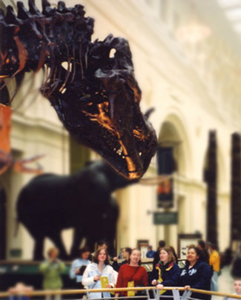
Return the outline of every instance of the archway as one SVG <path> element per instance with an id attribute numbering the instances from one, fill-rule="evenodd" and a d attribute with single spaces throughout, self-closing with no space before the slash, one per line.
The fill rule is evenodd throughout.
<path id="1" fill-rule="evenodd" d="M 175 115 L 171 115 L 166 118 L 166 121 L 162 125 L 159 136 L 158 141 L 159 147 L 169 147 L 173 148 L 174 164 L 174 171 L 181 175 L 186 175 L 190 169 L 191 161 L 191 154 L 189 150 L 189 145 L 187 136 L 184 127 L 179 119 Z"/>
<path id="2" fill-rule="evenodd" d="M 171 212 L 178 213 L 178 220 L 176 224 L 160 226 L 157 228 L 159 239 L 165 239 L 167 244 L 172 245 L 177 249 L 177 236 L 180 232 L 179 228 L 184 227 L 182 223 L 185 223 L 185 218 L 179 213 L 185 210 L 185 195 L 181 194 L 179 189 L 181 177 L 186 177 L 191 173 L 192 160 L 189 141 L 187 132 L 185 126 L 178 116 L 171 114 L 166 117 L 164 122 L 161 127 L 158 141 L 159 147 L 164 148 L 169 148 L 172 153 L 173 157 L 173 171 L 176 175 L 174 177 L 174 183 L 173 204 L 171 209 L 164 209 L 165 212 Z"/>

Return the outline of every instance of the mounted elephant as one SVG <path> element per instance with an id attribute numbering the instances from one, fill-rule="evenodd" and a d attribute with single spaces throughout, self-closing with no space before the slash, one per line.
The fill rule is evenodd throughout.
<path id="1" fill-rule="evenodd" d="M 93 249 L 95 241 L 101 238 L 105 238 L 113 244 L 116 233 L 116 225 L 118 217 L 119 209 L 116 202 L 111 196 L 112 192 L 119 188 L 122 188 L 130 184 L 137 182 L 137 180 L 128 180 L 118 174 L 105 161 L 97 161 L 90 164 L 75 174 L 70 176 L 63 176 L 52 174 L 46 174 L 35 177 L 21 190 L 17 202 L 17 209 L 18 221 L 22 223 L 27 229 L 35 241 L 33 258 L 40 261 L 43 257 L 43 246 L 44 238 L 49 237 L 60 251 L 60 257 L 64 259 L 68 257 L 63 243 L 61 239 L 61 230 L 69 228 L 74 228 L 75 230 L 73 243 L 71 249 L 70 256 L 75 257 L 82 239 L 86 238 L 89 246 Z"/>

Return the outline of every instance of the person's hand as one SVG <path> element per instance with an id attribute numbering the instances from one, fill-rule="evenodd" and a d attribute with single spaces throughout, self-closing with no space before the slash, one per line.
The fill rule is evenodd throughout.
<path id="1" fill-rule="evenodd" d="M 95 277 L 94 275 L 94 281 L 96 281 L 100 280 L 101 276 L 100 275 L 96 275 Z"/>
<path id="2" fill-rule="evenodd" d="M 157 285 L 157 280 L 155 279 L 153 280 L 152 280 L 151 284 L 153 285 Z"/>
<path id="3" fill-rule="evenodd" d="M 106 284 L 106 288 L 112 288 L 112 285 L 110 284 Z"/>
<path id="4" fill-rule="evenodd" d="M 119 258 L 115 257 L 114 256 L 113 261 L 117 261 L 118 259 Z"/>
<path id="5" fill-rule="evenodd" d="M 79 274 L 80 273 L 80 269 L 78 267 L 75 271 L 75 274 Z"/>
<path id="6" fill-rule="evenodd" d="M 156 288 L 161 290 L 162 289 L 165 287 L 161 284 L 157 284 L 159 285 L 156 285 Z"/>
<path id="7" fill-rule="evenodd" d="M 187 284 L 185 287 L 184 285 L 184 290 L 189 290 L 190 288 L 189 284 L 188 286 Z"/>

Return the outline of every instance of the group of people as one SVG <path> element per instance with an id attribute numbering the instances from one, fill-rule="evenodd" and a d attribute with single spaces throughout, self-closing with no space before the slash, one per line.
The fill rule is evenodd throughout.
<path id="1" fill-rule="evenodd" d="M 126 248 L 122 249 L 122 255 L 123 261 L 119 264 L 116 257 L 112 258 L 112 264 L 108 252 L 106 243 L 99 243 L 97 250 L 91 254 L 88 248 L 81 249 L 79 258 L 73 261 L 70 271 L 70 277 L 75 280 L 77 289 L 84 288 L 101 290 L 103 288 L 139 287 L 154 286 L 158 289 L 161 295 L 171 295 L 171 291 L 166 291 L 165 287 L 181 286 L 185 289 L 193 288 L 206 290 L 210 290 L 211 280 L 217 271 L 215 263 L 212 267 L 209 263 L 213 263 L 212 251 L 207 251 L 204 242 L 200 241 L 197 245 L 192 245 L 188 246 L 187 259 L 184 269 L 180 269 L 178 265 L 177 256 L 173 247 L 167 247 L 164 243 L 160 243 L 158 250 L 153 259 L 153 269 L 149 276 L 145 268 L 141 264 L 141 252 L 137 249 Z M 49 251 L 49 260 L 41 264 L 40 270 L 43 274 L 47 274 L 45 270 L 50 270 L 49 275 L 44 277 L 44 289 L 62 288 L 61 282 L 56 280 L 54 284 L 48 286 L 48 279 L 56 273 L 60 274 L 65 268 L 64 264 L 56 258 L 56 251 Z M 89 298 L 111 298 L 110 292 L 98 292 L 89 293 Z M 137 299 L 139 294 L 132 291 L 115 293 L 115 299 L 119 296 L 126 296 Z M 209 295 L 198 293 L 193 293 L 191 297 L 201 299 L 210 299 Z M 92 261 L 88 258 L 92 255 Z M 216 257 L 216 251 L 213 255 Z"/>

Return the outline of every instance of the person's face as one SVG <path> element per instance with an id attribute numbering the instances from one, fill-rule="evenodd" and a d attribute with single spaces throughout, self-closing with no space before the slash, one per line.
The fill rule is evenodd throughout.
<path id="1" fill-rule="evenodd" d="M 81 258 L 85 260 L 87 260 L 90 254 L 90 253 L 91 252 L 87 251 L 83 253 L 82 252 Z"/>
<path id="2" fill-rule="evenodd" d="M 235 292 L 239 295 L 241 295 L 241 280 L 235 280 L 234 285 Z"/>
<path id="3" fill-rule="evenodd" d="M 124 249 L 122 249 L 122 258 L 127 259 L 128 257 L 128 252 Z"/>
<path id="4" fill-rule="evenodd" d="M 138 263 L 140 259 L 140 251 L 139 250 L 136 250 L 132 251 L 132 252 L 130 256 L 130 261 L 135 264 L 139 264 Z"/>
<path id="5" fill-rule="evenodd" d="M 192 248 L 188 250 L 187 256 L 187 260 L 191 263 L 195 263 L 198 259 L 199 257 L 196 252 L 195 249 Z"/>
<path id="6" fill-rule="evenodd" d="M 198 249 L 202 250 L 201 244 L 200 246 L 198 243 L 197 248 L 200 248 Z"/>
<path id="7" fill-rule="evenodd" d="M 58 254 L 58 250 L 57 249 L 53 249 L 50 253 L 50 258 L 54 259 L 57 258 Z"/>
<path id="8" fill-rule="evenodd" d="M 159 258 L 160 256 L 161 263 L 162 261 L 165 265 L 169 260 L 169 255 L 165 250 L 161 250 L 160 253 Z"/>
<path id="9" fill-rule="evenodd" d="M 100 262 L 104 262 L 105 261 L 107 257 L 105 249 L 102 249 L 99 254 L 98 257 L 98 261 Z"/>

